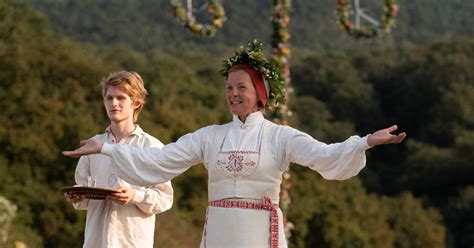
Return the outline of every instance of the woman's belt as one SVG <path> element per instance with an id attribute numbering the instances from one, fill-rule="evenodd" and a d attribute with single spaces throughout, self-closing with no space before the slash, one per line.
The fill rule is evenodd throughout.
<path id="1" fill-rule="evenodd" d="M 272 203 L 270 198 L 265 195 L 262 199 L 262 203 L 249 202 L 244 200 L 240 200 L 228 199 L 218 200 L 209 202 L 209 206 L 225 208 L 237 208 L 242 209 L 263 210 L 270 211 L 270 235 L 269 242 L 270 248 L 278 248 L 279 241 L 278 222 L 278 205 Z"/>

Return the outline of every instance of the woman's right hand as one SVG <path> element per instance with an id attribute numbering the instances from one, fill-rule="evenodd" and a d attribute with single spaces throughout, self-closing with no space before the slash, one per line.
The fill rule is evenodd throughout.
<path id="1" fill-rule="evenodd" d="M 101 152 L 102 147 L 103 143 L 98 142 L 92 139 L 91 139 L 80 141 L 80 143 L 81 147 L 78 148 L 73 151 L 63 151 L 62 154 L 69 157 L 79 157 L 85 155 L 96 154 Z"/>

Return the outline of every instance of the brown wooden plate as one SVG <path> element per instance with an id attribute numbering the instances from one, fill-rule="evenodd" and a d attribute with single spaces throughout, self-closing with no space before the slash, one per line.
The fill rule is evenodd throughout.
<path id="1" fill-rule="evenodd" d="M 81 196 L 87 199 L 104 199 L 109 195 L 113 193 L 119 193 L 119 191 L 111 189 L 101 188 L 92 187 L 80 186 L 68 186 L 61 189 L 62 192 L 65 193 L 72 195 L 76 195 Z"/>

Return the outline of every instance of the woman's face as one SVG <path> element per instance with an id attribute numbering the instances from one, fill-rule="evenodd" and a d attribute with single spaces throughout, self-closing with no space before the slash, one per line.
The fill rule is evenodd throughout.
<path id="1" fill-rule="evenodd" d="M 246 117 L 250 114 L 254 112 L 258 111 L 258 102 L 257 93 L 249 75 L 243 70 L 237 70 L 230 73 L 227 80 L 226 101 L 227 99 L 228 107 L 232 114 L 238 115 L 241 121 L 245 121 Z"/>

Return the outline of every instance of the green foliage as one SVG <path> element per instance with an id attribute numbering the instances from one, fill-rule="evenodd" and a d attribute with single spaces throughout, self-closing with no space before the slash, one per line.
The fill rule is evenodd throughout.
<path id="1" fill-rule="evenodd" d="M 187 219 L 181 217 L 181 213 L 174 208 L 166 212 L 158 215 L 156 221 L 157 223 L 155 233 L 155 239 L 154 241 L 155 247 L 168 247 L 172 248 L 187 247 L 199 247 L 201 239 L 202 232 L 202 228 L 196 228 L 196 225 Z"/>
<path id="2" fill-rule="evenodd" d="M 33 6 L 47 15 L 54 28 L 58 33 L 84 41 L 106 45 L 120 45 L 127 44 L 137 50 L 148 51 L 159 47 L 164 50 L 188 48 L 192 47 L 222 53 L 227 48 L 232 49 L 256 37 L 269 45 L 272 28 L 271 23 L 268 19 L 271 15 L 271 1 L 240 0 L 223 2 L 227 20 L 213 38 L 198 38 L 179 24 L 178 20 L 173 16 L 169 1 L 141 0 L 120 0 L 108 1 L 104 0 L 88 1 L 66 0 L 28 0 Z M 395 27 L 391 33 L 382 38 L 357 42 L 359 46 L 392 44 L 406 42 L 421 43 L 446 37 L 472 35 L 474 31 L 473 20 L 470 15 L 474 10 L 474 2 L 458 0 L 442 1 L 421 0 L 417 1 L 397 0 L 400 6 Z M 343 31 L 339 30 L 335 13 L 337 1 L 319 1 L 301 0 L 292 2 L 291 22 L 288 28 L 291 35 L 292 46 L 314 51 L 337 50 L 354 47 L 354 41 Z M 383 1 L 375 0 L 366 0 L 362 6 L 366 13 L 380 21 L 383 14 Z M 197 21 L 203 22 L 211 18 L 207 11 L 197 14 Z M 193 0 L 194 8 L 200 8 L 208 0 Z"/>
<path id="3" fill-rule="evenodd" d="M 311 96 L 300 96 L 293 99 L 291 108 L 293 111 L 294 116 L 291 120 L 290 125 L 294 126 L 298 126 L 300 130 L 309 134 L 313 137 L 317 137 L 318 140 L 330 143 L 333 142 L 338 142 L 354 134 L 355 131 L 352 122 L 336 121 L 327 106 L 322 102 Z"/>
<path id="4" fill-rule="evenodd" d="M 337 142 L 354 133 L 362 135 L 395 122 L 408 134 L 408 140 L 401 145 L 376 148 L 368 152 L 368 163 L 360 178 L 342 182 L 323 181 L 317 174 L 299 166 L 292 166 L 294 173 L 290 219 L 297 225 L 289 244 L 294 247 L 460 247 L 473 244 L 472 231 L 467 223 L 471 223 L 472 201 L 474 130 L 473 108 L 474 104 L 473 67 L 474 42 L 472 38 L 447 40 L 426 45 L 368 49 L 362 44 L 352 45 L 352 50 L 310 55 L 304 51 L 345 44 L 346 39 L 332 39 L 340 34 L 328 25 L 313 26 L 314 32 L 306 32 L 298 20 L 308 19 L 317 22 L 332 15 L 332 4 L 314 1 L 294 2 L 295 11 L 293 36 L 301 54 L 293 59 L 292 76 L 296 93 L 291 102 L 294 115 L 291 124 L 324 142 Z M 62 32 L 76 35 L 90 41 L 99 41 L 103 45 L 81 44 L 55 35 L 50 29 L 45 18 L 20 1 L 0 1 L 0 134 L 0 192 L 18 207 L 17 216 L 12 224 L 8 245 L 20 240 L 29 247 L 81 247 L 85 212 L 74 210 L 64 199 L 59 188 L 73 183 L 74 168 L 77 160 L 63 157 L 60 151 L 76 147 L 79 141 L 104 130 L 108 122 L 103 110 L 98 81 L 110 72 L 122 69 L 135 70 L 143 76 L 149 96 L 139 122 L 144 129 L 166 143 L 208 124 L 230 121 L 224 98 L 224 81 L 218 74 L 220 57 L 209 54 L 243 43 L 233 37 L 247 39 L 269 34 L 269 27 L 265 27 L 267 5 L 256 1 L 225 2 L 229 20 L 212 41 L 197 41 L 175 28 L 166 15 L 157 15 L 166 1 L 78 1 L 62 0 L 32 1 L 39 9 L 47 7 L 51 25 Z M 174 210 L 158 217 L 157 242 L 168 247 L 193 247 L 199 243 L 207 202 L 207 173 L 203 166 L 196 166 L 173 181 L 176 193 Z M 427 17 L 436 12 L 417 2 L 401 1 L 400 20 L 392 38 L 396 40 L 409 35 L 411 41 L 421 41 L 444 33 L 448 24 L 417 34 L 406 28 L 407 11 L 414 15 L 424 10 L 419 22 L 411 21 L 413 26 L 428 25 Z M 449 18 L 455 22 L 473 5 L 466 2 L 464 7 Z M 451 34 L 469 34 L 472 25 L 459 25 Z M 160 45 L 160 49 L 143 53 L 130 50 L 130 44 L 143 50 Z M 158 22 L 168 23 L 166 29 L 151 25 L 147 15 Z M 445 2 L 445 11 L 450 12 L 460 1 Z M 328 36 L 319 43 L 309 38 L 327 32 Z M 444 17 L 430 19 L 432 23 L 445 22 Z M 123 28 L 110 28 L 113 22 L 121 24 Z M 243 29 L 252 18 L 252 29 Z M 82 24 L 84 29 L 65 28 Z M 197 49 L 212 45 L 207 52 Z M 172 51 L 170 47 L 187 48 Z M 143 29 L 127 25 L 140 25 Z"/>
<path id="5" fill-rule="evenodd" d="M 472 184 L 474 172 L 472 167 L 473 135 L 472 115 L 474 78 L 472 71 L 474 60 L 468 56 L 474 52 L 474 41 L 470 39 L 454 39 L 416 47 L 406 46 L 396 50 L 390 48 L 368 50 L 362 49 L 356 52 L 320 54 L 303 57 L 300 63 L 295 63 L 292 71 L 294 86 L 299 97 L 293 101 L 296 123 L 318 139 L 328 142 L 342 140 L 343 137 L 329 136 L 333 133 L 343 132 L 348 129 L 337 125 L 350 122 L 357 133 L 363 134 L 394 123 L 399 125 L 400 129 L 408 133 L 408 140 L 399 146 L 380 147 L 369 152 L 368 167 L 360 174 L 365 186 L 371 191 L 385 194 L 396 195 L 408 189 L 418 196 L 423 196 L 429 206 L 440 208 L 443 213 L 449 208 L 446 199 L 451 198 L 456 199 L 458 191 Z M 447 238 L 454 237 L 453 245 L 461 237 L 457 235 L 458 229 L 449 226 Z M 443 223 L 456 222 L 460 219 L 457 215 L 447 215 Z M 346 100 L 337 96 L 346 96 Z"/>
<path id="6" fill-rule="evenodd" d="M 445 229 L 441 224 L 441 216 L 437 210 L 433 209 L 424 209 L 420 201 L 416 199 L 409 193 L 404 193 L 398 198 L 393 198 L 391 199 L 385 198 L 384 202 L 389 210 L 387 221 L 394 233 L 393 247 L 445 247 Z"/>
<path id="7" fill-rule="evenodd" d="M 77 161 L 61 156 L 60 151 L 76 147 L 79 141 L 104 130 L 108 122 L 104 113 L 98 81 L 109 73 L 123 68 L 137 71 L 142 75 L 150 92 L 150 96 L 142 115 L 143 128 L 166 142 L 172 141 L 183 134 L 210 123 L 221 121 L 226 106 L 223 102 L 222 80 L 217 75 L 217 64 L 208 56 L 209 63 L 199 63 L 193 70 L 181 61 L 157 51 L 147 56 L 120 47 L 112 48 L 100 48 L 77 44 L 51 34 L 43 18 L 23 4 L 0 2 L 0 10 L 5 13 L 0 21 L 0 51 L 4 54 L 0 58 L 0 103 L 3 113 L 0 117 L 0 144 L 3 148 L 0 154 L 0 191 L 18 206 L 18 215 L 13 224 L 10 243 L 21 241 L 30 247 L 77 247 L 82 244 L 84 223 L 84 212 L 74 210 L 63 198 L 59 188 L 73 183 L 74 168 Z M 202 223 L 204 211 L 197 203 L 205 194 L 205 172 L 190 170 L 189 175 L 196 174 L 196 179 L 201 179 L 201 188 L 194 197 L 184 190 L 183 197 L 189 197 L 189 204 L 186 200 L 180 201 L 184 210 L 180 218 L 188 220 L 193 219 L 191 212 L 200 210 L 202 214 L 199 219 Z M 186 189 L 188 182 L 176 180 L 175 187 Z M 197 56 L 189 53 L 188 57 Z"/>
<path id="8" fill-rule="evenodd" d="M 51 246 L 55 244 L 71 245 L 75 244 L 83 226 L 65 220 L 65 203 L 58 186 L 71 182 L 72 176 L 71 169 L 74 163 L 63 158 L 59 153 L 63 147 L 73 147 L 70 141 L 86 137 L 90 131 L 95 131 L 95 121 L 100 119 L 99 115 L 95 116 L 94 105 L 90 94 L 82 89 L 93 88 L 91 82 L 97 81 L 100 75 L 107 71 L 106 67 L 99 64 L 97 60 L 77 52 L 73 44 L 66 43 L 51 34 L 44 19 L 19 1 L 1 1 L 0 6 L 0 51 L 2 55 L 0 59 L 0 107 L 3 113 L 0 119 L 0 124 L 3 128 L 0 134 L 0 145 L 2 146 L 0 167 L 3 172 L 0 184 L 0 191 L 18 206 L 18 215 L 13 224 L 10 244 L 18 239 L 31 247 Z M 73 217 L 79 213 L 69 211 Z"/>
<path id="9" fill-rule="evenodd" d="M 347 57 L 342 54 L 332 54 L 327 56 L 319 55 L 303 58 L 293 67 L 293 80 L 297 94 L 298 95 L 312 96 L 326 104 L 336 120 L 346 121 L 355 123 L 364 127 L 367 122 L 365 116 L 376 114 L 378 111 L 376 103 L 373 99 L 373 92 L 372 87 L 369 83 L 365 82 L 366 79 L 361 75 L 354 62 L 344 59 Z"/>
<path id="10" fill-rule="evenodd" d="M 147 110 L 154 114 L 150 116 L 152 121 L 158 124 L 158 128 L 166 130 L 170 136 L 163 135 L 164 133 L 156 133 L 157 137 L 166 142 L 174 141 L 186 133 L 194 131 L 203 126 L 217 122 L 222 118 L 222 114 L 227 112 L 223 96 L 224 95 L 223 80 L 215 77 L 209 78 L 208 73 L 217 74 L 217 65 L 210 67 L 206 66 L 195 70 L 186 65 L 186 63 L 171 56 L 158 53 L 154 53 L 149 60 L 150 65 L 144 74 L 148 80 L 149 87 L 148 88 L 150 95 L 148 99 Z"/>
<path id="11" fill-rule="evenodd" d="M 452 247 L 466 247 L 470 246 L 474 241 L 474 226 L 469 224 L 474 222 L 474 186 L 468 186 L 460 191 L 459 196 L 453 197 L 449 200 L 449 204 L 445 211 L 445 215 L 447 220 L 446 223 L 451 232 Z"/>
<path id="12" fill-rule="evenodd" d="M 343 182 L 326 181 L 314 173 L 309 173 L 307 169 L 293 166 L 294 184 L 291 193 L 293 201 L 290 210 L 289 217 L 295 225 L 292 240 L 295 247 L 422 247 L 444 247 L 445 229 L 441 223 L 441 216 L 435 209 L 424 209 L 420 201 L 409 194 L 404 194 L 396 198 L 385 198 L 381 199 L 375 195 L 367 194 L 358 179 L 353 179 Z"/>

